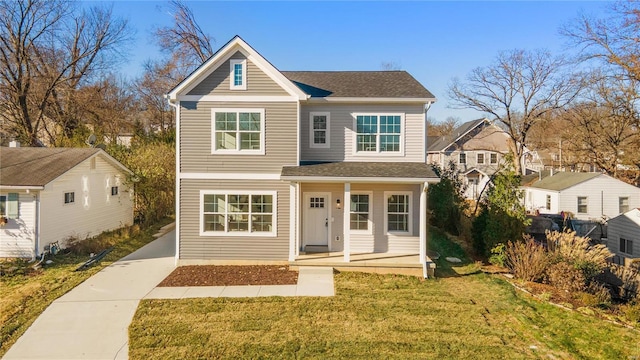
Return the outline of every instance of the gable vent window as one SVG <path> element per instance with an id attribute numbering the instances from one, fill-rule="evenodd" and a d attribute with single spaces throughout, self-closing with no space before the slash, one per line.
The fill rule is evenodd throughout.
<path id="1" fill-rule="evenodd" d="M 242 59 L 230 59 L 230 90 L 246 90 L 246 60 Z"/>

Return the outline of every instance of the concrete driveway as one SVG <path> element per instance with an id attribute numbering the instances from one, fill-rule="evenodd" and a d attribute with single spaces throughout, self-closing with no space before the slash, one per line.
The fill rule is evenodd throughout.
<path id="1" fill-rule="evenodd" d="M 175 231 L 172 231 L 107 267 L 52 303 L 10 349 L 2 359 L 128 359 L 128 328 L 141 299 L 154 289 L 156 285 L 175 269 Z"/>

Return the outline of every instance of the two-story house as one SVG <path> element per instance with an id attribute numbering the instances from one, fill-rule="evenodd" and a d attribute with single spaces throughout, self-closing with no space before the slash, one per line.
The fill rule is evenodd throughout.
<path id="1" fill-rule="evenodd" d="M 451 162 L 455 163 L 462 174 L 468 186 L 464 197 L 471 199 L 477 199 L 490 180 L 491 176 L 504 165 L 504 157 L 510 153 L 509 142 L 510 137 L 504 130 L 486 118 L 482 118 L 463 123 L 459 126 L 448 136 L 438 137 L 429 142 L 427 152 L 427 163 L 434 164 L 444 167 Z M 529 172 L 542 170 L 542 165 L 535 152 L 527 151 L 521 161 L 522 168 Z"/>
<path id="2" fill-rule="evenodd" d="M 242 260 L 269 261 L 296 261 L 302 252 L 323 251 L 334 253 L 344 262 L 350 262 L 352 254 L 371 253 L 419 254 L 420 263 L 426 262 L 427 217 L 426 208 L 426 190 L 429 183 L 439 181 L 426 162 L 426 109 L 436 98 L 406 71 L 335 72 L 279 71 L 241 38 L 236 36 L 167 95 L 169 102 L 176 108 L 177 144 L 177 258 L 178 264 Z"/>

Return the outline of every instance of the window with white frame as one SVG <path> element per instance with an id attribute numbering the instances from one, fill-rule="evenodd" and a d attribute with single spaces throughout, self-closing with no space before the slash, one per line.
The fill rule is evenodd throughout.
<path id="1" fill-rule="evenodd" d="M 264 109 L 212 109 L 212 143 L 212 153 L 264 154 L 265 130 L 264 124 L 265 118 L 265 113 Z"/>
<path id="2" fill-rule="evenodd" d="M 229 192 L 201 191 L 201 235 L 258 236 L 276 236 L 276 192 Z"/>
<path id="3" fill-rule="evenodd" d="M 461 152 L 460 154 L 459 152 L 459 164 L 466 164 L 466 153 Z"/>
<path id="4" fill-rule="evenodd" d="M 0 217 L 5 217 L 9 219 L 15 219 L 19 218 L 19 193 L 9 193 L 5 194 L 0 194 Z"/>
<path id="5" fill-rule="evenodd" d="M 230 59 L 230 90 L 246 90 L 246 59 Z"/>
<path id="6" fill-rule="evenodd" d="M 355 231 L 365 231 L 369 232 L 371 230 L 369 225 L 371 204 L 371 198 L 370 194 L 360 193 L 352 193 L 350 201 L 350 230 Z"/>
<path id="7" fill-rule="evenodd" d="M 586 197 L 579 197 L 581 196 L 577 197 L 577 212 L 580 213 L 584 214 L 588 213 L 588 198 Z"/>
<path id="8" fill-rule="evenodd" d="M 310 112 L 310 125 L 309 123 L 310 130 L 310 147 L 315 148 L 330 148 L 330 140 L 329 136 L 330 132 L 330 112 Z"/>
<path id="9" fill-rule="evenodd" d="M 619 213 L 625 213 L 629 211 L 629 198 L 627 197 L 619 197 Z"/>
<path id="10" fill-rule="evenodd" d="M 491 153 L 490 156 L 490 163 L 493 164 L 497 164 L 498 162 L 498 157 L 496 153 Z"/>
<path id="11" fill-rule="evenodd" d="M 546 207 L 545 205 L 546 210 L 551 210 L 551 197 L 550 195 L 546 195 Z"/>
<path id="12" fill-rule="evenodd" d="M 392 233 L 398 233 L 411 234 L 412 231 L 411 226 L 411 192 L 391 193 L 385 193 L 386 231 Z"/>
<path id="13" fill-rule="evenodd" d="M 477 161 L 476 161 L 478 165 L 481 165 L 485 163 L 485 154 L 483 153 L 477 153 Z"/>
<path id="14" fill-rule="evenodd" d="M 355 148 L 357 153 L 402 153 L 403 137 L 402 138 L 403 128 L 403 120 L 404 116 L 399 114 L 355 114 L 355 127 L 356 131 Z"/>
<path id="15" fill-rule="evenodd" d="M 632 240 L 621 238 L 620 237 L 619 248 L 620 252 L 629 255 L 633 255 L 633 244 Z"/>
<path id="16" fill-rule="evenodd" d="M 64 204 L 73 204 L 75 201 L 75 192 L 65 192 L 64 195 Z"/>

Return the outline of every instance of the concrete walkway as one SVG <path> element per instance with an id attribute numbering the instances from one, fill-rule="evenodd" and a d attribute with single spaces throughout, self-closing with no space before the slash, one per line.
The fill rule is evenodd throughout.
<path id="1" fill-rule="evenodd" d="M 8 351 L 2 359 L 128 359 L 128 328 L 141 299 L 207 297 L 297 296 L 334 296 L 333 268 L 304 267 L 299 270 L 298 285 L 156 288 L 159 283 L 174 270 L 175 231 L 172 231 L 107 267 L 52 303 Z"/>

